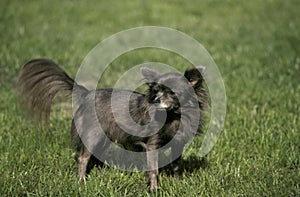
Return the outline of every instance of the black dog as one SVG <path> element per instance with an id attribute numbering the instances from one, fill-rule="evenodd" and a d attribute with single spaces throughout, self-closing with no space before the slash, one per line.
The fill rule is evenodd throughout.
<path id="1" fill-rule="evenodd" d="M 180 162 L 183 149 L 186 143 L 196 134 L 201 132 L 202 124 L 202 119 L 198 109 L 202 110 L 205 103 L 206 94 L 202 85 L 203 79 L 201 74 L 202 68 L 194 68 L 186 71 L 184 76 L 177 73 L 169 73 L 161 74 L 156 71 L 146 67 L 141 68 L 141 73 L 148 87 L 147 93 L 143 94 L 127 90 L 115 89 L 108 88 L 92 90 L 88 90 L 84 87 L 78 84 L 71 78 L 57 65 L 53 61 L 45 59 L 36 59 L 26 63 L 20 73 L 17 85 L 20 90 L 21 99 L 26 103 L 28 108 L 34 112 L 40 119 L 49 119 L 51 104 L 56 95 L 60 92 L 66 91 L 73 94 L 78 100 L 79 106 L 72 121 L 72 127 L 71 132 L 73 144 L 76 148 L 79 171 L 79 180 L 84 181 L 87 173 L 95 166 L 101 167 L 103 164 L 99 158 L 108 148 L 108 141 L 115 142 L 122 145 L 127 150 L 131 150 L 137 152 L 146 152 L 148 171 L 148 178 L 151 192 L 157 188 L 158 164 L 158 153 L 156 150 L 162 147 L 166 148 L 171 147 L 172 166 L 174 174 L 180 173 Z M 139 131 L 134 131 L 133 123 L 138 125 L 144 128 Z M 136 134 L 130 133 L 131 129 Z M 129 116 L 125 113 L 128 110 Z M 128 98 L 127 102 L 124 98 Z"/>

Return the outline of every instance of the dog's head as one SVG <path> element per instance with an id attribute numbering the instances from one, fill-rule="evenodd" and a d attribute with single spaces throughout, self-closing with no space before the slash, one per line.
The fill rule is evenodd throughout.
<path id="1" fill-rule="evenodd" d="M 142 67 L 141 72 L 148 87 L 148 91 L 147 95 L 149 103 L 154 104 L 158 108 L 164 109 L 168 111 L 177 111 L 183 103 L 185 104 L 192 99 L 196 99 L 193 87 L 194 88 L 201 84 L 203 80 L 202 75 L 203 68 L 198 67 L 192 69 L 186 70 L 184 75 L 177 73 L 173 72 L 161 74 L 154 70 L 146 67 Z"/>

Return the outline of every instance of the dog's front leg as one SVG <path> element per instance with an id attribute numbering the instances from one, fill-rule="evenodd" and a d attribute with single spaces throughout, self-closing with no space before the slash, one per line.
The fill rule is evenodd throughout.
<path id="1" fill-rule="evenodd" d="M 182 170 L 181 161 L 181 157 L 183 150 L 184 146 L 179 144 L 171 148 L 172 159 L 173 161 L 171 165 L 172 169 L 173 175 L 175 178 L 181 178 L 182 176 Z"/>
<path id="2" fill-rule="evenodd" d="M 148 175 L 149 191 L 152 192 L 154 191 L 152 190 L 158 189 L 157 181 L 158 179 L 158 151 L 154 148 L 148 147 L 147 150 L 147 163 L 149 171 L 148 170 Z"/>

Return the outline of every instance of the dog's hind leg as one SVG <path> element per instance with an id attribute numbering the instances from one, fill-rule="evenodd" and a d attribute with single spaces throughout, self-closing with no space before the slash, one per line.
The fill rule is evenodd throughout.
<path id="1" fill-rule="evenodd" d="M 74 119 L 73 121 L 72 119 L 71 133 L 72 145 L 76 150 L 76 154 L 75 158 L 78 164 L 78 169 L 79 181 L 84 182 L 85 182 L 85 177 L 87 173 L 91 168 L 91 163 L 90 159 L 92 156 L 92 154 L 91 154 L 83 143 L 77 131 L 77 130 Z"/>
<path id="2" fill-rule="evenodd" d="M 88 150 L 84 145 L 81 152 L 80 150 L 80 153 L 78 153 L 78 167 L 79 181 L 85 182 L 85 178 L 87 174 L 88 175 L 94 167 L 97 167 L 98 171 L 101 172 L 101 169 L 104 165 L 104 163 L 98 159 L 98 158 L 88 151 Z M 101 146 L 101 151 L 104 150 L 105 146 Z"/>
<path id="3" fill-rule="evenodd" d="M 87 170 L 90 171 L 90 169 L 88 169 L 88 165 L 91 157 L 92 155 L 84 146 L 83 149 L 80 154 L 79 152 L 78 163 L 78 167 L 79 181 L 84 182 L 85 182 L 85 178 L 87 173 Z"/>

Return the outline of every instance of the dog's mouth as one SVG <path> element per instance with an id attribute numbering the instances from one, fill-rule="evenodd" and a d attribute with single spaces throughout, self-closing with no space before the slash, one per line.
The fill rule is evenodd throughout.
<path id="1" fill-rule="evenodd" d="M 163 103 L 157 103 L 153 104 L 156 110 L 161 111 L 169 111 L 176 110 L 180 107 L 172 103 L 167 103 L 161 102 Z"/>
<path id="2" fill-rule="evenodd" d="M 156 109 L 159 110 L 166 110 L 171 108 L 171 105 L 170 104 L 162 103 L 155 103 L 153 104 Z"/>
<path id="3" fill-rule="evenodd" d="M 162 109 L 166 109 L 171 108 L 171 105 L 166 103 L 160 103 L 158 106 L 158 108 Z"/>

